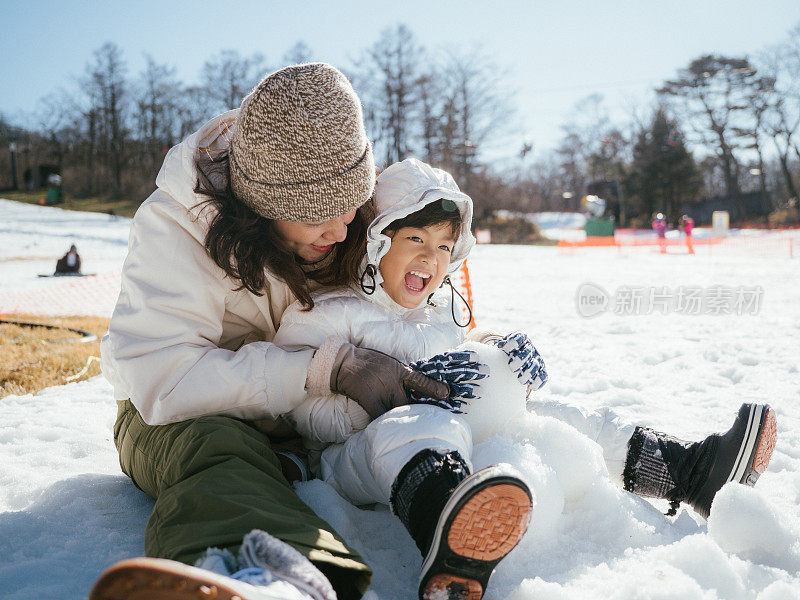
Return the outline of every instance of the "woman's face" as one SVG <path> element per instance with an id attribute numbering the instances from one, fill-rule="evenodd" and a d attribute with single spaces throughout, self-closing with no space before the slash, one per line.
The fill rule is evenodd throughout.
<path id="1" fill-rule="evenodd" d="M 344 241 L 347 235 L 347 226 L 354 218 L 357 211 L 354 210 L 335 219 L 314 224 L 275 220 L 276 229 L 287 245 L 296 255 L 308 262 L 317 262 L 329 254 L 335 243 Z"/>

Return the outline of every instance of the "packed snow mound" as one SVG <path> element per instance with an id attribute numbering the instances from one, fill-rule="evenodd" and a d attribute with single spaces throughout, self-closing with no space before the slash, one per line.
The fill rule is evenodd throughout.
<path id="1" fill-rule="evenodd" d="M 560 481 L 566 502 L 579 502 L 589 493 L 612 483 L 599 445 L 567 424 L 553 418 L 526 413 L 516 425 L 505 436 L 514 443 L 522 446 L 529 445 L 536 449 L 545 464 L 552 468 Z M 617 489 L 613 484 L 611 489 Z"/>
<path id="2" fill-rule="evenodd" d="M 755 563 L 771 566 L 791 572 L 800 572 L 800 522 L 795 518 L 780 515 L 776 509 L 758 489 L 730 483 L 723 487 L 715 497 L 708 523 L 708 531 L 711 536 L 723 550 Z"/>

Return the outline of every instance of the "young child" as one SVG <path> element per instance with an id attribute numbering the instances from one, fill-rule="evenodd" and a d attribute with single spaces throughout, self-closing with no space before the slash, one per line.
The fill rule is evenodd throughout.
<path id="1" fill-rule="evenodd" d="M 408 364 L 435 357 L 418 367 L 431 376 L 439 376 L 462 396 L 447 406 L 455 408 L 470 396 L 471 383 L 486 376 L 468 351 L 453 351 L 464 338 L 446 303 L 428 303 L 428 299 L 441 285 L 447 275 L 457 269 L 475 242 L 470 231 L 472 204 L 448 174 L 411 158 L 386 169 L 378 178 L 377 217 L 370 227 L 360 286 L 315 294 L 313 310 L 305 312 L 298 303 L 285 312 L 274 343 L 286 348 L 318 347 L 307 376 L 307 400 L 284 417 L 308 440 L 333 444 L 325 448 L 313 470 L 347 499 L 357 505 L 377 503 L 389 504 L 425 556 L 419 586 L 419 597 L 482 597 L 494 566 L 511 551 L 525 533 L 532 505 L 531 491 L 510 465 L 497 465 L 471 474 L 472 432 L 463 416 L 432 404 L 421 403 L 395 408 L 374 420 L 354 400 L 330 393 L 330 378 L 343 376 L 336 367 L 338 355 L 360 346 L 383 351 Z M 541 362 L 513 363 L 525 381 L 534 384 Z M 520 345 L 507 342 L 508 352 L 521 353 Z"/>
<path id="2" fill-rule="evenodd" d="M 511 377 L 522 383 L 520 401 L 523 408 L 527 389 L 538 389 L 547 379 L 543 362 L 524 333 L 502 337 L 475 330 L 465 339 L 456 322 L 454 307 L 431 296 L 466 257 L 474 243 L 470 230 L 472 205 L 448 174 L 411 158 L 391 166 L 378 176 L 375 199 L 378 216 L 369 227 L 360 287 L 316 293 L 314 309 L 305 312 L 298 303 L 286 310 L 274 342 L 286 348 L 317 348 L 306 382 L 307 399 L 284 417 L 309 441 L 327 445 L 313 471 L 353 504 L 386 503 L 405 526 L 425 557 L 419 584 L 420 598 L 481 598 L 494 566 L 518 543 L 526 529 L 534 495 L 510 465 L 497 465 L 470 475 L 473 433 L 492 414 L 484 408 L 507 400 L 485 393 L 487 381 Z M 774 412 L 765 406 L 744 405 L 731 431 L 691 445 L 649 429 L 622 424 L 609 410 L 593 413 L 558 403 L 537 403 L 533 411 L 565 420 L 600 444 L 613 477 L 634 493 L 688 502 L 706 517 L 715 492 L 730 479 L 752 484 L 768 462 L 774 440 Z M 451 385 L 451 402 L 413 404 L 392 409 L 374 420 L 352 399 L 330 393 L 330 380 L 345 376 L 337 370 L 342 353 L 355 352 L 359 346 L 382 351 Z"/>

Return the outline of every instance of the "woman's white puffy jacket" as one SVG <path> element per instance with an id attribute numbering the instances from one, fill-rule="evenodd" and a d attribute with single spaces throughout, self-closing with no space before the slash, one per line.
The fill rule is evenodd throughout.
<path id="1" fill-rule="evenodd" d="M 169 151 L 156 180 L 157 190 L 139 207 L 131 226 L 128 253 L 123 266 L 121 292 L 107 332 L 101 344 L 103 373 L 114 387 L 115 399 L 130 399 L 148 424 L 163 424 L 206 415 L 220 414 L 247 419 L 274 418 L 295 408 L 305 398 L 304 385 L 313 350 L 290 353 L 271 343 L 285 309 L 296 299 L 283 282 L 269 275 L 263 297 L 241 289 L 211 259 L 203 244 L 214 209 L 197 207 L 205 198 L 193 192 L 197 181 L 195 158 L 198 152 L 219 152 L 226 148 L 239 110 L 234 110 L 217 117 Z"/>
<path id="2" fill-rule="evenodd" d="M 371 296 L 356 288 L 340 289 L 314 294 L 315 307 L 310 311 L 303 311 L 298 302 L 286 310 L 274 342 L 284 349 L 293 350 L 316 348 L 323 353 L 330 347 L 334 352 L 344 342 L 384 352 L 404 363 L 409 363 L 430 357 L 455 347 L 462 341 L 461 331 L 453 322 L 448 303 L 437 299 L 438 306 L 425 306 L 415 309 L 405 309 L 392 301 L 379 285 Z M 325 380 L 313 386 L 314 374 L 310 372 L 306 400 L 284 417 L 304 438 L 319 442 L 335 443 L 344 441 L 356 431 L 363 429 L 370 421 L 369 416 L 356 402 L 342 395 L 331 393 Z"/>

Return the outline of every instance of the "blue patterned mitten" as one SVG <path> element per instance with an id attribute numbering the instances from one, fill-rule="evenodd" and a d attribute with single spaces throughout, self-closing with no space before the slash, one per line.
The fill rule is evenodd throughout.
<path id="1" fill-rule="evenodd" d="M 509 366 L 516 375 L 520 382 L 528 386 L 530 391 L 537 390 L 545 384 L 548 378 L 544 361 L 526 334 L 519 332 L 514 332 L 491 342 L 509 356 Z"/>
<path id="2" fill-rule="evenodd" d="M 414 403 L 431 404 L 458 414 L 462 413 L 461 406 L 470 399 L 474 399 L 473 389 L 476 381 L 488 376 L 488 366 L 478 362 L 476 352 L 466 350 L 446 352 L 411 364 L 412 368 L 436 380 L 447 383 L 450 388 L 450 394 L 447 400 L 438 400 L 422 397 L 414 393 L 409 393 L 410 400 Z"/>

